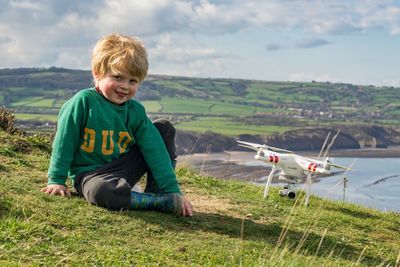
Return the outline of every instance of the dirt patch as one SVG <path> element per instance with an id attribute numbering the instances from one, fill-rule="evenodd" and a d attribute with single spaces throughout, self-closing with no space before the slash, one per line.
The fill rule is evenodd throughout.
<path id="1" fill-rule="evenodd" d="M 230 210 L 232 210 L 233 206 L 228 199 L 222 199 L 218 198 L 208 195 L 200 195 L 193 192 L 187 191 L 186 190 L 186 195 L 191 202 L 195 211 L 195 212 L 210 213 L 226 213 Z"/>

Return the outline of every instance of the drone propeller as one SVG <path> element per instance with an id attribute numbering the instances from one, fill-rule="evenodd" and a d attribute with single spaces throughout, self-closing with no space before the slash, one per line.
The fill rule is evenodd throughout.
<path id="1" fill-rule="evenodd" d="M 351 170 L 351 168 L 347 167 L 332 163 L 329 163 L 330 166 L 346 170 L 347 171 Z"/>
<path id="2" fill-rule="evenodd" d="M 266 146 L 266 148 L 272 151 L 277 152 L 293 153 L 292 154 L 295 152 L 288 150 L 284 149 L 270 146 Z"/>
<path id="3" fill-rule="evenodd" d="M 291 153 L 295 153 L 292 151 L 275 147 L 270 146 L 265 144 L 262 145 L 248 142 L 240 141 L 236 141 L 240 144 L 237 145 L 251 149 L 258 152 L 259 151 L 262 149 L 266 149 L 275 152 L 280 152 Z"/>
<path id="4" fill-rule="evenodd" d="M 253 147 L 253 145 L 249 145 L 252 143 L 241 142 L 243 141 L 236 141 L 240 144 L 237 145 L 243 147 L 248 148 L 257 152 L 259 151 L 259 150 L 262 146 L 259 145 L 255 146 L 256 145 L 255 143 Z"/>

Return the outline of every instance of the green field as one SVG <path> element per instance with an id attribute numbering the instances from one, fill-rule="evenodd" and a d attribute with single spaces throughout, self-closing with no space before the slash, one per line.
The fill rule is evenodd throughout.
<path id="1" fill-rule="evenodd" d="M 199 117 L 198 119 L 187 122 L 182 122 L 175 125 L 176 128 L 180 130 L 199 132 L 211 131 L 217 133 L 229 136 L 235 136 L 243 134 L 266 135 L 277 133 L 281 133 L 290 129 L 291 127 L 268 125 L 257 126 L 255 125 L 247 125 L 240 122 L 230 117 Z"/>
<path id="2" fill-rule="evenodd" d="M 163 108 L 159 101 L 142 101 L 141 103 L 143 104 L 145 108 L 148 113 L 153 113 L 160 112 L 162 109 Z"/>
<path id="3" fill-rule="evenodd" d="M 45 121 L 57 122 L 57 115 L 43 114 L 28 114 L 20 113 L 16 113 L 14 114 L 17 120 L 25 121 L 26 120 Z"/>
<path id="4" fill-rule="evenodd" d="M 206 114 L 210 113 L 210 109 L 213 103 L 209 101 L 205 101 L 200 99 L 187 99 L 167 98 L 163 98 L 161 102 L 162 109 L 161 112 L 166 113 L 175 113 Z"/>
<path id="5" fill-rule="evenodd" d="M 24 100 L 16 102 L 13 103 L 12 107 L 24 106 L 31 107 L 53 107 L 54 100 L 41 97 L 31 97 L 29 98 L 25 98 Z"/>
<path id="6" fill-rule="evenodd" d="M 11 105 L 11 107 L 14 107 L 28 105 L 32 103 L 34 103 L 43 99 L 43 97 L 37 96 L 35 97 L 26 97 L 22 98 L 18 101 L 13 102 Z"/>
<path id="7" fill-rule="evenodd" d="M 187 113 L 192 114 L 206 114 L 238 116 L 245 116 L 254 114 L 258 110 L 262 112 L 265 109 L 257 109 L 253 107 L 249 106 L 220 102 L 198 99 L 186 99 L 168 98 L 164 98 L 158 103 L 162 108 L 160 112 L 168 113 L 183 114 Z"/>

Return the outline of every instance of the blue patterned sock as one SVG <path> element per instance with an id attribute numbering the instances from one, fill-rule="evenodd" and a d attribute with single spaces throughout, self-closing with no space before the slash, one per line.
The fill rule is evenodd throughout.
<path id="1" fill-rule="evenodd" d="M 153 194 L 151 193 L 140 193 L 132 191 L 131 194 L 131 209 L 144 210 L 152 210 L 179 215 L 181 211 L 181 206 L 182 202 L 180 194 L 176 193 Z"/>

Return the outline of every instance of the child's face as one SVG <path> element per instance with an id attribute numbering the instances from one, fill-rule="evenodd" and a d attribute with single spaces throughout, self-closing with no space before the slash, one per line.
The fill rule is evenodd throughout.
<path id="1" fill-rule="evenodd" d="M 101 78 L 96 78 L 98 87 L 101 92 L 104 96 L 106 98 L 113 103 L 119 105 L 124 103 L 131 99 L 136 93 L 138 89 L 140 82 L 139 78 L 132 76 L 128 74 L 116 73 L 112 73 L 108 72 Z"/>

